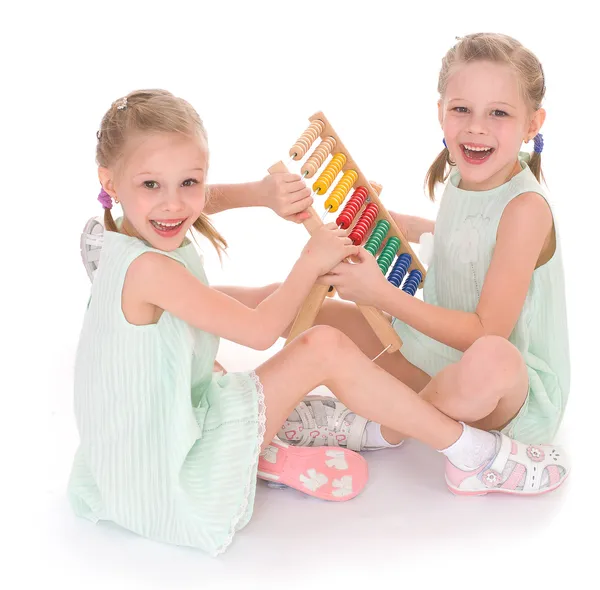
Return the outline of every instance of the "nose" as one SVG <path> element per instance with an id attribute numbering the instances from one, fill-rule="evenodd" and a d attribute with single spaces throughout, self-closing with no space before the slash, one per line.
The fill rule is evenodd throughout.
<path id="1" fill-rule="evenodd" d="M 485 114 L 479 114 L 473 112 L 469 118 L 467 128 L 467 132 L 474 134 L 483 134 L 487 133 L 487 127 L 486 123 Z"/>
<path id="2" fill-rule="evenodd" d="M 162 207 L 164 211 L 170 211 L 175 212 L 183 210 L 183 201 L 182 197 L 178 188 L 174 188 L 164 192 L 163 207 Z"/>

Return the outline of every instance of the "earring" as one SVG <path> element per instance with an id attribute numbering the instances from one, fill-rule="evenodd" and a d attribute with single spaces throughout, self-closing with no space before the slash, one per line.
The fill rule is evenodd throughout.
<path id="1" fill-rule="evenodd" d="M 117 204 L 119 204 L 119 200 L 116 196 L 114 199 L 114 202 Z"/>

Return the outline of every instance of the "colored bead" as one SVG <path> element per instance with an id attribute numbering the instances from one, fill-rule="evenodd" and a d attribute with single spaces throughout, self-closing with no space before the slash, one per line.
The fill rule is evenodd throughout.
<path id="1" fill-rule="evenodd" d="M 313 191 L 318 194 L 324 194 L 328 190 L 330 186 L 344 166 L 346 162 L 346 157 L 344 153 L 339 153 L 333 156 L 333 157 L 325 169 L 321 174 L 316 182 L 312 186 Z"/>
<path id="2" fill-rule="evenodd" d="M 400 287 L 401 283 L 409 268 L 412 262 L 412 257 L 407 253 L 401 253 L 398 257 L 394 266 L 388 277 L 388 281 L 396 287 Z"/>
<path id="3" fill-rule="evenodd" d="M 358 177 L 358 173 L 354 170 L 347 170 L 342 177 L 328 198 L 325 202 L 325 209 L 328 209 L 332 212 L 336 212 L 341 204 L 344 200 Z"/>
<path id="4" fill-rule="evenodd" d="M 417 269 L 413 269 L 410 273 L 402 287 L 403 291 L 413 296 L 414 296 L 422 279 L 422 273 Z"/>
<path id="5" fill-rule="evenodd" d="M 301 175 L 306 178 L 312 178 L 320 168 L 329 155 L 332 151 L 336 144 L 336 139 L 332 137 L 328 137 L 322 141 L 314 151 L 301 168 Z"/>
<path id="6" fill-rule="evenodd" d="M 368 231 L 376 219 L 378 212 L 378 206 L 374 203 L 369 203 L 366 207 L 349 236 L 355 246 L 361 244 Z"/>
<path id="7" fill-rule="evenodd" d="M 352 223 L 352 222 L 365 202 L 368 196 L 368 190 L 362 186 L 357 188 L 356 188 L 352 196 L 336 220 L 336 224 L 343 229 L 348 229 Z"/>
<path id="8" fill-rule="evenodd" d="M 375 228 L 371 234 L 365 245 L 365 249 L 375 256 L 384 240 L 390 228 L 390 223 L 384 219 L 380 219 L 377 224 Z"/>
<path id="9" fill-rule="evenodd" d="M 293 159 L 298 160 L 302 158 L 306 154 L 310 147 L 316 139 L 322 132 L 325 126 L 324 122 L 320 120 L 314 120 L 296 142 L 290 149 L 289 154 Z"/>

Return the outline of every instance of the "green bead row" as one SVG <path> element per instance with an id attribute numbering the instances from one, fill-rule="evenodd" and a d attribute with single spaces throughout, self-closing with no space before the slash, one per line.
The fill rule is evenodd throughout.
<path id="1" fill-rule="evenodd" d="M 379 249 L 382 243 L 390 228 L 390 224 L 386 219 L 381 219 L 376 225 L 367 242 L 364 247 L 368 251 L 374 256 L 375 256 Z"/>
<path id="2" fill-rule="evenodd" d="M 378 264 L 382 271 L 385 276 L 396 255 L 400 247 L 401 242 L 399 238 L 393 236 L 390 237 L 382 251 L 377 261 Z"/>

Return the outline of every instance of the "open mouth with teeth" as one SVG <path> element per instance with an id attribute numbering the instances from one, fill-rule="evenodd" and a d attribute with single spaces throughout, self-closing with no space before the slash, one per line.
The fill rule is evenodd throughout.
<path id="1" fill-rule="evenodd" d="M 461 144 L 461 151 L 465 160 L 470 163 L 475 164 L 480 164 L 486 161 L 491 156 L 495 149 L 490 147 L 484 146 L 479 146 L 468 144 Z"/>
<path id="2" fill-rule="evenodd" d="M 181 220 L 160 220 L 162 221 L 154 220 L 150 220 L 150 222 L 156 232 L 160 235 L 166 237 L 171 237 L 177 234 L 181 229 L 185 221 L 185 219 Z"/>
<path id="3" fill-rule="evenodd" d="M 461 144 L 461 151 L 465 160 L 470 163 L 476 164 L 480 164 L 487 160 L 496 149 L 490 147 L 477 145 L 467 144 Z"/>

